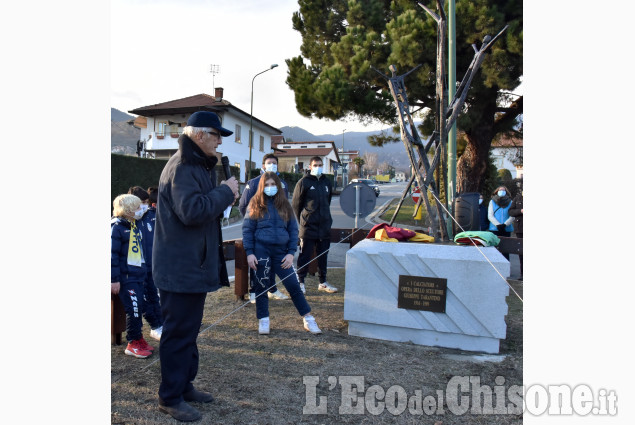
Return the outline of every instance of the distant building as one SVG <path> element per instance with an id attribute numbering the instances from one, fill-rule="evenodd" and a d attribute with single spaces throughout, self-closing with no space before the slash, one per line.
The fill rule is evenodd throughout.
<path id="1" fill-rule="evenodd" d="M 510 138 L 502 136 L 496 139 L 492 142 L 491 149 L 492 156 L 497 169 L 507 169 L 511 172 L 512 178 L 521 178 L 523 175 L 523 138 Z"/>
<path id="2" fill-rule="evenodd" d="M 133 125 L 140 129 L 140 140 L 144 143 L 143 156 L 148 156 L 154 158 L 169 158 L 178 150 L 178 138 L 181 134 L 191 114 L 198 111 L 210 111 L 218 114 L 224 127 L 234 132 L 231 136 L 223 137 L 223 143 L 218 147 L 217 154 L 218 158 L 225 156 L 229 157 L 230 164 L 241 169 L 241 179 L 245 177 L 250 155 L 249 144 L 250 114 L 234 106 L 228 101 L 223 99 L 223 88 L 215 88 L 215 96 L 200 94 L 184 98 L 138 108 L 127 112 L 140 116 L 133 120 Z M 272 152 L 272 137 L 281 135 L 282 131 L 254 117 L 253 118 L 253 140 L 251 156 L 251 169 L 261 168 L 263 155 Z"/>
<path id="3" fill-rule="evenodd" d="M 322 159 L 325 174 L 333 174 L 341 162 L 337 150 L 333 141 L 303 142 L 286 142 L 282 136 L 273 137 L 273 148 L 278 159 L 279 157 L 278 170 L 288 172 L 302 172 L 310 167 L 309 160 L 316 155 Z"/>

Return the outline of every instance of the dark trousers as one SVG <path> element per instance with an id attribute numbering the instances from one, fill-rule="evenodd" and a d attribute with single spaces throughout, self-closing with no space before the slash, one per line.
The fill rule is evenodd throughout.
<path id="1" fill-rule="evenodd" d="M 149 272 L 144 283 L 144 316 L 146 320 L 150 325 L 151 329 L 155 329 L 161 327 L 163 323 L 159 298 L 158 291 L 154 283 L 151 272 Z"/>
<path id="2" fill-rule="evenodd" d="M 492 231 L 496 236 L 509 237 L 511 234 L 511 232 L 504 231 L 500 231 L 496 230 L 497 231 Z M 507 253 L 502 253 L 502 254 L 509 262 L 509 254 Z"/>
<path id="3" fill-rule="evenodd" d="M 258 261 L 257 268 L 255 272 L 254 287 L 256 295 L 256 307 L 258 319 L 269 317 L 268 301 L 268 297 L 262 294 L 275 283 L 275 276 L 278 275 L 288 292 L 296 308 L 301 316 L 308 314 L 311 310 L 300 288 L 298 280 L 294 268 L 283 269 L 281 263 L 286 254 L 286 247 L 267 246 L 263 246 L 256 244 L 254 252 Z"/>
<path id="4" fill-rule="evenodd" d="M 314 247 L 316 247 L 316 255 L 318 257 L 319 282 L 322 283 L 326 282 L 327 270 L 327 258 L 328 254 L 327 252 L 330 246 L 330 239 L 307 239 L 305 238 L 300 240 L 300 251 L 297 263 L 297 273 L 299 281 L 303 283 L 308 271 L 309 267 L 308 263 L 310 262 Z M 325 254 L 320 256 L 323 252 Z"/>
<path id="5" fill-rule="evenodd" d="M 520 271 L 521 279 L 523 276 L 523 255 L 519 255 L 520 265 Z M 522 239 L 523 237 L 523 233 L 516 233 L 516 237 Z"/>
<path id="6" fill-rule="evenodd" d="M 161 383 L 159 389 L 159 403 L 166 406 L 174 405 L 183 401 L 183 394 L 190 391 L 194 388 L 192 382 L 197 376 L 199 357 L 196 341 L 202 321 L 206 293 L 178 293 L 160 290 L 161 309 L 164 321 L 162 335 L 160 341 Z"/>
<path id="7" fill-rule="evenodd" d="M 124 283 L 122 280 L 120 288 L 119 297 L 123 304 L 126 315 L 126 340 L 130 342 L 140 339 L 142 336 L 142 314 L 144 310 L 144 286 L 143 282 L 128 281 Z"/>

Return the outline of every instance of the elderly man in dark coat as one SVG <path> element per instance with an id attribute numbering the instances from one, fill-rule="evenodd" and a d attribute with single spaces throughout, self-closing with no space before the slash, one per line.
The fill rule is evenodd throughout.
<path id="1" fill-rule="evenodd" d="M 196 341 L 203 315 L 204 305 L 207 293 L 218 290 L 221 286 L 229 286 L 228 276 L 222 251 L 222 239 L 220 219 L 224 210 L 238 198 L 238 183 L 234 177 L 217 185 L 215 167 L 217 162 L 216 149 L 222 142 L 221 137 L 234 133 L 222 127 L 219 117 L 213 112 L 201 111 L 191 115 L 179 141 L 179 150 L 167 163 L 160 177 L 153 251 L 152 271 L 155 283 L 160 293 L 161 310 L 164 318 L 163 330 L 160 342 L 161 382 L 159 389 L 159 410 L 181 421 L 193 421 L 201 418 L 201 413 L 186 402 L 213 402 L 212 395 L 194 388 L 193 384 L 198 368 L 198 352 Z"/>

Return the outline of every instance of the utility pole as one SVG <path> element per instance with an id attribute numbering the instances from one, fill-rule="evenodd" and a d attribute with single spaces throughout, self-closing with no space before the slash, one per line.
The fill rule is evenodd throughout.
<path id="1" fill-rule="evenodd" d="M 454 99 L 456 91 L 456 30 L 455 7 L 455 0 L 449 0 L 448 29 L 448 99 Z M 454 122 L 448 133 L 447 169 L 448 171 L 446 193 L 446 197 L 448 210 L 454 217 L 454 195 L 456 191 L 457 160 L 456 137 L 456 122 Z M 452 238 L 452 220 L 448 220 L 447 224 L 448 234 Z"/>

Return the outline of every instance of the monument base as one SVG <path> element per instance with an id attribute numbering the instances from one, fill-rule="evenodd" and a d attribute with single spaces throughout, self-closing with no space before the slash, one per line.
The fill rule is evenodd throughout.
<path id="1" fill-rule="evenodd" d="M 386 340 L 485 352 L 495 354 L 499 352 L 499 342 L 506 337 L 506 324 L 504 319 L 507 312 L 506 298 L 510 289 L 502 277 L 509 277 L 509 262 L 493 247 L 475 247 L 452 244 L 392 243 L 366 239 L 348 251 L 346 257 L 346 284 L 344 304 L 344 318 L 349 324 L 349 335 Z M 438 289 L 427 293 L 425 279 L 448 282 L 443 292 L 443 312 L 427 311 L 423 306 L 429 304 L 425 300 L 439 293 Z M 408 308 L 398 308 L 400 276 L 413 276 L 407 280 L 424 281 L 420 289 L 415 282 L 408 295 Z"/>

